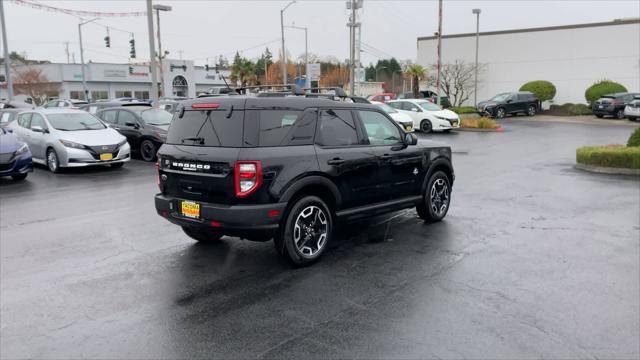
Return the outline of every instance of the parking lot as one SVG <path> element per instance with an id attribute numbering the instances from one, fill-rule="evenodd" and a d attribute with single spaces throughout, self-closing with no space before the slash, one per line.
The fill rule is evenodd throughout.
<path id="1" fill-rule="evenodd" d="M 76 170 L 54 175 L 39 166 L 22 184 L 0 179 L 1 358 L 100 358 L 288 358 L 315 357 L 338 358 L 640 358 L 640 184 L 638 178 L 587 173 L 573 168 L 577 146 L 625 142 L 634 127 L 505 119 L 505 133 L 460 132 L 419 136 L 451 144 L 456 177 L 450 211 L 444 222 L 425 226 L 412 209 L 340 228 L 328 252 L 316 265 L 296 270 L 278 257 L 271 242 L 255 243 L 227 237 L 213 245 L 197 245 L 155 212 L 156 172 L 154 165 L 134 160 L 121 169 Z"/>

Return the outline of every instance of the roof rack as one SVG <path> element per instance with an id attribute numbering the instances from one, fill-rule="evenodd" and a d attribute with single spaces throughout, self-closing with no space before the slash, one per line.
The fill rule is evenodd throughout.
<path id="1" fill-rule="evenodd" d="M 273 94 L 292 95 L 299 96 L 305 94 L 304 90 L 298 86 L 294 84 L 275 84 L 273 85 L 264 85 L 248 86 L 237 88 L 236 87 L 236 91 L 241 94 L 245 94 L 253 92 L 257 93 L 256 97 L 261 95 L 259 94 L 268 93 Z"/>

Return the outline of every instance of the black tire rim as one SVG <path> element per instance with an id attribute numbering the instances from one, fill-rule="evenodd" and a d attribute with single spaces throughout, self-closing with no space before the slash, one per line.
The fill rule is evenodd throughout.
<path id="1" fill-rule="evenodd" d="M 504 109 L 500 108 L 496 111 L 496 117 L 499 118 L 503 118 L 505 116 L 505 112 Z"/>
<path id="2" fill-rule="evenodd" d="M 534 116 L 536 111 L 535 112 L 535 108 L 532 106 L 531 105 L 528 109 L 528 115 L 530 116 Z"/>
<path id="3" fill-rule="evenodd" d="M 619 110 L 617 113 L 617 117 L 618 119 L 622 119 L 624 118 L 624 114 L 623 110 Z"/>
<path id="4" fill-rule="evenodd" d="M 431 188 L 429 196 L 430 196 L 430 206 L 431 210 L 435 215 L 439 217 L 443 215 L 446 211 L 448 207 L 449 203 L 449 190 L 447 182 L 442 178 L 437 178 L 434 182 Z"/>
<path id="5" fill-rule="evenodd" d="M 430 132 L 432 128 L 430 121 L 426 120 L 424 120 L 421 124 L 421 130 L 424 132 Z"/>
<path id="6" fill-rule="evenodd" d="M 152 161 L 155 156 L 155 148 L 154 144 L 150 141 L 146 140 L 142 142 L 141 147 L 141 155 L 144 161 Z"/>
<path id="7" fill-rule="evenodd" d="M 293 237 L 294 243 L 298 251 L 303 257 L 310 258 L 319 253 L 326 244 L 328 231 L 328 221 L 327 216 L 322 209 L 314 205 L 311 205 L 304 208 L 297 216 L 293 231 Z"/>
<path id="8" fill-rule="evenodd" d="M 56 153 L 52 150 L 50 150 L 47 156 L 47 165 L 49 168 L 50 172 L 55 172 L 58 168 L 58 162 Z"/>

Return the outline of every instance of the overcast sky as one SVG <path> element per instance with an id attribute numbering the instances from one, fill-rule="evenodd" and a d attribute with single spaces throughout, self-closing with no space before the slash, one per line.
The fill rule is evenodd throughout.
<path id="1" fill-rule="evenodd" d="M 289 1 L 223 1 L 157 0 L 153 2 L 173 6 L 172 12 L 161 14 L 162 48 L 171 52 L 170 58 L 178 58 L 181 50 L 183 59 L 192 59 L 203 65 L 208 57 L 212 64 L 220 53 L 231 59 L 237 49 L 245 56 L 254 59 L 268 46 L 275 55 L 280 47 L 280 11 Z M 640 17 L 640 0 L 542 1 L 463 1 L 445 0 L 443 14 L 443 34 L 475 32 L 475 17 L 470 10 L 481 7 L 480 31 L 489 31 L 607 21 L 621 18 Z M 374 62 L 379 58 L 394 56 L 399 59 L 416 59 L 416 37 L 433 35 L 437 28 L 437 1 L 364 0 L 364 7 L 361 11 L 362 41 L 369 46 L 369 53 L 362 53 L 363 63 Z M 66 62 L 65 42 L 69 41 L 69 48 L 79 63 L 78 19 L 72 16 L 34 9 L 4 0 L 10 51 L 26 52 L 29 58 Z M 346 1 L 318 0 L 299 0 L 285 11 L 285 23 L 308 27 L 309 51 L 322 56 L 334 56 L 341 60 L 349 57 Z M 85 61 L 127 63 L 130 32 L 135 33 L 138 61 L 149 58 L 146 17 L 99 19 L 98 24 L 111 26 L 111 49 L 105 48 L 103 39 L 106 34 L 106 28 L 93 24 L 82 27 L 85 46 Z M 145 1 L 104 1 L 100 0 L 56 1 L 38 1 L 42 3 L 66 9 L 113 12 L 145 11 Z M 304 32 L 286 28 L 285 35 L 288 50 L 294 57 L 304 53 Z"/>

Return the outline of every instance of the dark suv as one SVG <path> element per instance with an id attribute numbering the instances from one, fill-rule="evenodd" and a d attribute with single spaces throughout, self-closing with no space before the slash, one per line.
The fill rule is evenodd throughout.
<path id="1" fill-rule="evenodd" d="M 414 207 L 421 218 L 428 222 L 438 221 L 444 218 L 449 208 L 454 177 L 450 147 L 427 142 L 419 144 L 416 136 L 405 132 L 377 106 L 305 97 L 236 97 L 202 98 L 183 102 L 176 111 L 165 143 L 158 152 L 158 184 L 161 191 L 154 198 L 158 214 L 181 227 L 187 235 L 199 241 L 214 241 L 225 235 L 265 242 L 273 237 L 277 251 L 298 266 L 312 262 L 322 254 L 331 238 L 334 223 Z"/>
<path id="2" fill-rule="evenodd" d="M 532 92 L 513 92 L 511 93 L 502 93 L 495 96 L 489 100 L 480 102 L 478 103 L 477 110 L 481 115 L 488 115 L 497 118 L 503 118 L 508 115 L 513 114 L 523 113 L 529 116 L 534 116 L 540 107 L 540 101 Z"/>
<path id="3" fill-rule="evenodd" d="M 602 119 L 605 116 L 612 116 L 618 119 L 624 119 L 624 109 L 634 98 L 634 96 L 640 96 L 640 94 L 628 93 L 616 93 L 612 94 L 604 95 L 594 102 L 592 107 L 592 111 L 595 116 Z"/>

